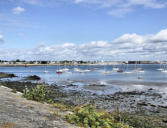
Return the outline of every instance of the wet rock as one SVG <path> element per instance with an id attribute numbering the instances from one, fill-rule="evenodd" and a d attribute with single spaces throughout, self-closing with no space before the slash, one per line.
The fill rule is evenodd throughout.
<path id="1" fill-rule="evenodd" d="M 70 87 L 76 87 L 78 85 L 70 84 L 66 86 Z"/>
<path id="2" fill-rule="evenodd" d="M 101 87 L 105 87 L 107 85 L 99 84 L 92 84 L 88 86 L 94 86 Z"/>
<path id="3" fill-rule="evenodd" d="M 152 88 L 147 89 L 150 91 L 151 91 L 154 89 Z"/>
<path id="4" fill-rule="evenodd" d="M 144 102 L 138 102 L 137 105 L 142 106 L 148 106 L 148 103 Z"/>
<path id="5" fill-rule="evenodd" d="M 18 77 L 16 75 L 12 73 L 8 73 L 0 72 L 0 78 L 7 78 Z"/>
<path id="6" fill-rule="evenodd" d="M 150 104 L 151 107 L 156 107 L 156 105 Z"/>
<path id="7" fill-rule="evenodd" d="M 33 76 L 28 76 L 24 78 L 27 80 L 40 80 L 41 78 L 40 77 L 36 75 L 31 75 Z"/>
<path id="8" fill-rule="evenodd" d="M 4 82 L 0 82 L 1 85 L 2 83 L 2 85 L 12 89 L 15 89 L 20 92 L 24 92 L 23 91 L 25 88 L 26 85 L 28 88 L 32 88 L 36 87 L 37 84 L 29 82 L 25 82 L 11 81 L 2 81 Z"/>
<path id="9" fill-rule="evenodd" d="M 117 92 L 116 95 L 120 95 L 118 94 L 125 95 L 141 95 L 145 92 L 133 91 L 129 91 L 131 92 Z"/>
<path id="10" fill-rule="evenodd" d="M 159 107 L 167 109 L 167 106 L 159 105 Z"/>
<path id="11" fill-rule="evenodd" d="M 167 123 L 167 120 L 163 119 L 165 120 L 162 120 L 162 122 Z"/>

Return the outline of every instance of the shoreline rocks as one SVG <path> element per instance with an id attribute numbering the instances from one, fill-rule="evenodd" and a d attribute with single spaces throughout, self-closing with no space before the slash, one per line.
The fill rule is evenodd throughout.
<path id="1" fill-rule="evenodd" d="M 38 76 L 36 75 L 30 75 L 32 76 L 28 76 L 23 79 L 28 80 L 37 80 L 38 81 L 42 79 Z"/>
<path id="2" fill-rule="evenodd" d="M 18 77 L 16 75 L 12 73 L 8 73 L 0 72 L 0 79 L 3 78 L 9 78 Z"/>

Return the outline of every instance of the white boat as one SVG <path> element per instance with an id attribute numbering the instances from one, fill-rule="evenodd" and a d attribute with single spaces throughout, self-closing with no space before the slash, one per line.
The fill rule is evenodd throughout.
<path id="1" fill-rule="evenodd" d="M 92 70 L 87 69 L 83 71 L 87 72 L 90 72 Z"/>
<path id="2" fill-rule="evenodd" d="M 110 74 L 110 72 L 108 71 L 104 71 L 101 73 L 106 74 Z"/>
<path id="3" fill-rule="evenodd" d="M 75 73 L 76 72 L 79 72 L 82 71 L 78 68 L 74 68 Z"/>
<path id="4" fill-rule="evenodd" d="M 67 68 L 65 68 L 61 70 L 65 71 L 69 71 L 69 69 Z"/>
<path id="5" fill-rule="evenodd" d="M 127 71 L 123 72 L 126 74 L 130 74 L 134 72 Z"/>
<path id="6" fill-rule="evenodd" d="M 137 71 L 140 73 L 144 73 L 146 71 Z"/>
<path id="7" fill-rule="evenodd" d="M 44 73 L 48 73 L 50 71 L 45 70 Z"/>
<path id="8" fill-rule="evenodd" d="M 65 73 L 72 74 L 72 72 L 68 71 Z"/>
<path id="9" fill-rule="evenodd" d="M 160 71 L 163 71 L 165 69 L 162 68 L 160 68 L 156 70 Z"/>
<path id="10" fill-rule="evenodd" d="M 82 73 L 86 73 L 86 71 L 85 70 L 81 70 L 81 69 L 77 72 Z"/>
<path id="11" fill-rule="evenodd" d="M 163 70 L 162 72 L 167 73 L 167 70 Z"/>
<path id="12" fill-rule="evenodd" d="M 128 63 L 126 69 L 124 72 L 126 74 L 130 74 L 134 72 L 129 71 Z"/>
<path id="13" fill-rule="evenodd" d="M 145 72 L 143 68 L 137 68 L 136 71 L 140 73 L 144 73 Z"/>
<path id="14" fill-rule="evenodd" d="M 164 72 L 162 71 L 164 71 L 166 66 L 164 66 L 166 65 L 162 63 L 164 62 L 160 62 L 160 67 L 156 70 Z"/>
<path id="15" fill-rule="evenodd" d="M 114 71 L 116 71 L 120 70 L 120 68 L 113 68 Z"/>

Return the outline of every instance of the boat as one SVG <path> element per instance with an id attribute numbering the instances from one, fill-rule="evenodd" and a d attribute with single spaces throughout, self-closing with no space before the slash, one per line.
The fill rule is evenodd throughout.
<path id="1" fill-rule="evenodd" d="M 92 70 L 99 70 L 99 68 L 95 68 Z"/>
<path id="2" fill-rule="evenodd" d="M 101 73 L 106 74 L 110 74 L 110 72 L 108 71 L 104 71 Z"/>
<path id="3" fill-rule="evenodd" d="M 130 74 L 134 72 L 130 72 L 128 67 L 128 63 L 127 65 L 125 73 L 124 71 L 125 74 Z"/>
<path id="4" fill-rule="evenodd" d="M 65 73 L 72 74 L 72 72 L 68 71 Z"/>
<path id="5" fill-rule="evenodd" d="M 76 72 L 80 72 L 80 69 L 78 68 L 74 68 L 75 73 Z"/>
<path id="6" fill-rule="evenodd" d="M 105 75 L 110 74 L 110 71 L 107 71 L 106 67 L 106 63 L 105 65 L 104 61 L 102 61 L 104 65 L 104 71 L 103 69 L 102 74 L 107 74 Z"/>
<path id="7" fill-rule="evenodd" d="M 56 71 L 57 74 L 62 74 L 63 72 L 62 68 L 61 70 L 60 67 L 60 63 L 59 61 L 58 69 Z"/>
<path id="8" fill-rule="evenodd" d="M 61 70 L 65 71 L 69 71 L 69 69 L 67 68 L 65 68 Z"/>
<path id="9" fill-rule="evenodd" d="M 139 79 L 143 79 L 143 77 L 141 76 L 136 77 Z"/>
<path id="10" fill-rule="evenodd" d="M 156 70 L 160 71 L 164 71 L 164 69 L 162 68 L 160 68 Z"/>
<path id="11" fill-rule="evenodd" d="M 126 74 L 130 74 L 134 72 L 127 71 L 123 72 Z"/>
<path id="12" fill-rule="evenodd" d="M 90 72 L 92 70 L 87 69 L 85 70 L 83 71 L 85 72 Z"/>
<path id="13" fill-rule="evenodd" d="M 121 68 L 116 68 L 118 67 L 112 69 L 115 71 L 121 70 L 119 69 Z"/>
<path id="14" fill-rule="evenodd" d="M 65 64 L 65 65 L 64 69 L 61 69 L 65 72 L 69 71 L 69 70 L 66 65 L 66 61 Z"/>
<path id="15" fill-rule="evenodd" d="M 80 73 L 87 73 L 83 70 L 79 70 Z"/>
<path id="16" fill-rule="evenodd" d="M 48 73 L 50 71 L 45 70 L 44 73 Z"/>
<path id="17" fill-rule="evenodd" d="M 145 72 L 143 68 L 137 68 L 136 71 L 140 73 L 144 73 Z"/>
<path id="18" fill-rule="evenodd" d="M 135 70 L 140 71 L 144 71 L 144 69 L 142 68 L 138 68 Z"/>
<path id="19" fill-rule="evenodd" d="M 167 70 L 163 70 L 162 72 L 167 73 Z"/>
<path id="20" fill-rule="evenodd" d="M 164 66 L 162 62 L 160 62 L 160 66 L 159 69 L 156 70 L 161 71 L 163 72 L 165 69 L 165 64 Z"/>
<path id="21" fill-rule="evenodd" d="M 57 75 L 58 74 L 62 74 L 64 72 L 61 70 L 56 70 Z"/>
<path id="22" fill-rule="evenodd" d="M 119 69 L 120 70 L 116 70 L 118 71 L 116 72 L 123 73 L 123 70 Z"/>

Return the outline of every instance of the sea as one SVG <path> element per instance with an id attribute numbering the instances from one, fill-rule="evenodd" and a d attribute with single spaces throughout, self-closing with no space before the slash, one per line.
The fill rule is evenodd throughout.
<path id="1" fill-rule="evenodd" d="M 70 84 L 77 85 L 77 87 L 69 87 L 69 89 L 81 90 L 83 89 L 102 94 L 103 93 L 107 94 L 110 93 L 114 93 L 118 91 L 121 91 L 139 89 L 144 90 L 142 89 L 154 88 L 161 91 L 162 93 L 167 92 L 167 72 L 163 72 L 159 70 L 158 69 L 167 67 L 165 66 L 167 65 L 153 64 L 120 64 L 118 65 L 83 65 L 51 66 L 30 66 L 26 67 L 20 66 L 4 66 L 0 67 L 0 72 L 13 73 L 17 75 L 19 77 L 9 79 L 9 78 L 2 80 L 11 80 L 16 81 L 14 80 L 25 81 L 25 76 L 36 75 L 40 77 L 41 77 L 41 82 L 44 82 L 50 85 L 55 84 L 61 86 L 69 85 Z M 62 74 L 58 74 L 55 72 L 59 69 L 64 69 L 66 68 L 70 70 L 66 71 L 65 70 Z M 118 72 L 113 70 L 113 68 L 119 68 L 125 72 Z M 88 70 L 87 72 L 78 72 L 73 69 L 77 69 L 76 68 L 83 71 Z M 144 69 L 141 71 L 136 71 L 137 68 Z M 93 88 L 88 86 L 91 85 L 95 85 Z M 45 71 L 49 71 L 47 73 L 43 72 Z M 106 87 L 101 85 L 107 85 Z M 96 85 L 100 85 L 101 86 L 96 86 Z"/>

